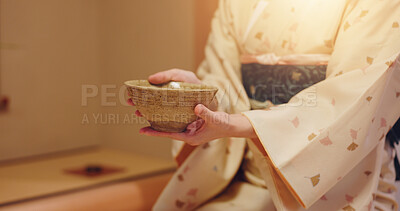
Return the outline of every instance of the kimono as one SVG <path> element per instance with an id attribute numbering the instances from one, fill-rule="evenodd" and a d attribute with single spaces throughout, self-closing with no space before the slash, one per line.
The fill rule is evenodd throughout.
<path id="1" fill-rule="evenodd" d="M 231 113 L 241 113 L 250 121 L 258 137 L 252 140 L 232 137 L 220 139 L 195 147 L 175 142 L 173 152 L 179 167 L 153 207 L 154 210 L 357 210 L 397 210 L 398 206 L 394 196 L 395 190 L 394 181 L 395 177 L 393 163 L 394 151 L 385 141 L 386 134 L 400 117 L 400 1 L 394 0 L 220 0 L 218 9 L 212 22 L 212 29 L 205 51 L 206 57 L 196 73 L 204 83 L 218 87 L 217 99 L 219 103 L 219 110 Z M 291 98 L 289 102 L 278 105 L 270 104 L 262 109 L 251 110 L 254 105 L 242 84 L 241 66 L 246 63 L 254 63 L 274 65 L 287 64 L 327 64 L 325 79 L 302 90 Z M 300 76 L 293 75 L 294 80 Z"/>

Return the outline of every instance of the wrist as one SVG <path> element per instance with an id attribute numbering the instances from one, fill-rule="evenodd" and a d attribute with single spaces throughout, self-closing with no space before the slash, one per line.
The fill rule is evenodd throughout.
<path id="1" fill-rule="evenodd" d="M 244 116 L 241 114 L 231 114 L 230 113 L 228 125 L 229 123 L 228 132 L 230 137 L 234 137 L 251 138 L 257 138 L 257 134 L 256 134 L 252 125 L 248 119 L 248 118 Z"/>

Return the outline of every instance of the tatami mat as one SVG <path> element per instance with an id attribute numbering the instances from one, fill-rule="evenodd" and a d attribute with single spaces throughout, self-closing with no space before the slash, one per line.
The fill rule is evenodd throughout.
<path id="1" fill-rule="evenodd" d="M 0 205 L 28 199 L 74 190 L 85 188 L 105 183 L 127 179 L 138 178 L 159 173 L 173 170 L 175 166 L 173 162 L 151 157 L 123 152 L 115 150 L 102 148 L 96 148 L 79 152 L 63 154 L 59 156 L 53 156 L 50 158 L 44 158 L 32 160 L 26 160 L 23 162 L 15 162 L 11 164 L 4 164 L 0 165 Z M 118 173 L 90 178 L 74 175 L 69 175 L 64 173 L 64 169 L 80 167 L 88 164 L 100 164 L 110 166 L 123 167 L 124 171 Z"/>

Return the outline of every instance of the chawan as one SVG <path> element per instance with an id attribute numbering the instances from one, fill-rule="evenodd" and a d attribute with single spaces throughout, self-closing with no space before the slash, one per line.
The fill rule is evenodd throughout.
<path id="1" fill-rule="evenodd" d="M 125 82 L 129 96 L 139 111 L 150 124 L 152 128 L 158 131 L 169 132 L 183 132 L 187 126 L 198 118 L 194 113 L 194 109 L 197 104 L 209 105 L 213 99 L 218 89 L 214 87 L 205 85 L 185 83 L 183 82 L 171 82 L 160 85 L 152 85 L 146 80 L 134 80 Z"/>

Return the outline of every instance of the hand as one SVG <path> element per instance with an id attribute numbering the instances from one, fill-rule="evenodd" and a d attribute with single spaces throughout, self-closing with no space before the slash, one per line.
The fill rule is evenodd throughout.
<path id="1" fill-rule="evenodd" d="M 159 84 L 166 83 L 170 81 L 184 82 L 196 84 L 200 84 L 202 83 L 193 72 L 179 69 L 170 69 L 172 70 L 163 71 L 149 76 L 148 81 L 151 83 L 155 84 Z M 218 107 L 218 103 L 216 99 L 215 97 L 208 107 L 212 110 L 215 111 Z"/>
<path id="2" fill-rule="evenodd" d="M 188 144 L 194 146 L 200 145 L 215 139 L 226 137 L 234 137 L 257 138 L 257 136 L 251 124 L 248 119 L 240 114 L 228 114 L 224 112 L 214 112 L 210 110 L 203 105 L 199 104 L 195 108 L 194 112 L 200 119 L 190 124 L 185 132 L 179 133 L 159 132 L 154 130 L 150 127 L 141 128 L 140 133 L 144 135 L 153 136 L 166 137 L 186 142 Z"/>
<path id="3" fill-rule="evenodd" d="M 193 72 L 179 69 L 171 69 L 165 71 L 159 72 L 149 76 L 148 81 L 153 84 L 159 84 L 166 83 L 170 81 L 184 82 L 189 83 L 197 84 L 201 84 L 201 82 Z M 214 100 L 210 103 L 209 108 L 215 111 L 217 109 L 218 105 L 217 101 L 214 97 Z M 131 99 L 127 99 L 127 103 L 132 106 L 135 106 Z M 135 115 L 139 117 L 141 117 L 142 116 L 138 110 L 136 110 Z"/>
<path id="4" fill-rule="evenodd" d="M 166 83 L 170 81 L 184 82 L 196 84 L 201 84 L 201 82 L 193 72 L 179 69 L 170 69 L 172 70 L 163 71 L 149 76 L 148 81 L 151 83 L 155 84 L 159 84 Z"/>

